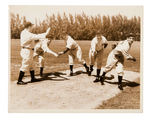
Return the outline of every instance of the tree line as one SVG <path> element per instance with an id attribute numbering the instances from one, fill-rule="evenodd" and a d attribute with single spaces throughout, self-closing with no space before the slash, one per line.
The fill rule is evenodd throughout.
<path id="1" fill-rule="evenodd" d="M 125 39 L 125 35 L 131 33 L 135 34 L 136 36 L 136 40 L 140 42 L 140 28 L 141 18 L 139 17 L 134 16 L 130 19 L 125 16 L 123 16 L 119 14 L 115 16 L 103 15 L 105 16 L 96 15 L 98 16 L 87 16 L 85 13 L 73 15 L 71 14 L 66 15 L 65 12 L 62 17 L 59 13 L 57 15 L 53 14 L 50 16 L 46 15 L 46 19 L 40 22 L 38 24 L 36 19 L 35 22 L 36 20 L 35 26 L 32 31 L 34 33 L 40 33 L 45 32 L 48 27 L 52 28 L 51 29 L 49 36 L 53 39 L 61 39 L 61 35 L 64 31 L 66 32 L 75 39 L 78 40 L 90 40 L 95 36 L 97 31 L 101 31 L 102 34 L 110 41 L 116 41 Z M 17 14 L 10 13 L 10 26 L 11 38 L 14 39 L 19 39 L 21 31 L 24 29 L 24 25 L 27 21 L 25 16 L 21 17 Z"/>

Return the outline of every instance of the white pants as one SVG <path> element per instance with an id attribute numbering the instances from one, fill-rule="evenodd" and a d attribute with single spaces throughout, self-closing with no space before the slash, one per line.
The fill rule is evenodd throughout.
<path id="1" fill-rule="evenodd" d="M 97 52 L 94 52 L 91 48 L 89 52 L 89 57 L 90 65 L 94 65 L 93 66 L 95 65 L 95 60 L 97 64 L 97 69 L 101 69 L 102 65 L 103 55 L 103 50 L 101 50 Z"/>
<path id="2" fill-rule="evenodd" d="M 38 59 L 39 65 L 39 67 L 44 67 L 44 63 L 45 61 L 44 56 L 44 52 L 40 52 L 40 54 L 36 51 L 35 51 L 33 56 L 35 57 L 33 57 L 35 62 L 36 59 Z"/>
<path id="3" fill-rule="evenodd" d="M 117 51 L 113 50 L 113 52 L 112 50 L 108 56 L 106 66 L 104 68 L 104 72 L 106 72 L 106 73 L 110 71 L 110 69 L 111 71 L 113 67 L 116 66 L 116 71 L 119 76 L 123 76 L 124 72 L 123 71 L 124 58 L 123 54 L 119 51 Z"/>
<path id="4" fill-rule="evenodd" d="M 82 58 L 82 52 L 80 47 L 78 46 L 76 49 L 70 50 L 68 55 L 69 59 L 69 65 L 73 65 L 75 58 L 77 58 L 78 62 L 81 64 L 85 64 L 85 62 Z"/>
<path id="5" fill-rule="evenodd" d="M 29 70 L 31 71 L 34 70 L 34 66 L 33 57 L 33 50 L 25 48 L 22 48 L 20 54 L 22 58 L 22 64 L 20 70 L 21 71 L 25 72 Z"/>

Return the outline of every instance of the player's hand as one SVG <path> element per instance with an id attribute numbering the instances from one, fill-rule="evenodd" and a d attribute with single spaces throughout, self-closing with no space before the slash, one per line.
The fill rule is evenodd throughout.
<path id="1" fill-rule="evenodd" d="M 135 63 L 136 62 L 136 58 L 133 57 L 132 59 Z"/>
<path id="2" fill-rule="evenodd" d="M 56 54 L 54 54 L 55 57 L 59 57 L 58 56 L 57 52 Z"/>
<path id="3" fill-rule="evenodd" d="M 63 52 L 58 52 L 58 56 L 63 55 L 65 53 Z"/>
<path id="4" fill-rule="evenodd" d="M 129 58 L 126 60 L 131 60 L 135 62 L 136 60 L 136 58 L 132 57 L 133 58 Z"/>

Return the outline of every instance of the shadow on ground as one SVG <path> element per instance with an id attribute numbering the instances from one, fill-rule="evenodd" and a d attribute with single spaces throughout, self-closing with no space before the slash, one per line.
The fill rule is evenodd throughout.
<path id="1" fill-rule="evenodd" d="M 130 81 L 125 79 L 124 78 L 122 83 L 123 87 L 129 86 L 130 87 L 135 87 L 141 85 L 139 83 Z M 106 83 L 113 84 L 117 84 L 118 86 L 118 82 L 112 82 L 105 80 Z"/>
<path id="2" fill-rule="evenodd" d="M 35 81 L 33 82 L 39 82 L 48 80 L 57 81 L 61 81 L 70 80 L 68 78 L 61 76 L 63 75 L 67 75 L 65 73 L 59 72 L 54 72 L 52 73 L 45 73 L 42 78 L 39 78 Z M 26 83 L 30 83 L 32 82 L 28 82 Z"/>

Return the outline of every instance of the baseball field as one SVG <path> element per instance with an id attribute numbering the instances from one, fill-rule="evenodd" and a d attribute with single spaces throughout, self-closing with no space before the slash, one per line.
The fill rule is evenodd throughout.
<path id="1" fill-rule="evenodd" d="M 10 78 L 9 101 L 9 105 L 10 109 L 37 109 L 43 108 L 43 102 L 41 107 L 38 102 L 46 101 L 51 100 L 48 102 L 54 101 L 52 105 L 47 105 L 48 103 L 44 106 L 53 106 L 51 107 L 44 107 L 50 109 L 54 108 L 55 109 L 68 109 L 69 104 L 65 105 L 65 101 L 57 107 L 59 100 L 52 100 L 49 97 L 53 94 L 55 98 L 59 99 L 61 95 L 56 96 L 63 93 L 55 93 L 55 92 L 50 94 L 48 93 L 49 96 L 44 97 L 41 93 L 39 97 L 40 98 L 36 97 L 41 100 L 39 101 L 37 99 L 35 103 L 31 98 L 39 95 L 29 93 L 31 96 L 27 95 L 26 86 L 32 89 L 37 89 L 45 94 L 50 91 L 48 89 L 49 84 L 54 85 L 50 87 L 56 87 L 58 91 L 65 91 L 70 90 L 66 96 L 66 102 L 70 100 L 75 99 L 69 94 L 78 94 L 82 91 L 77 89 L 85 89 L 81 84 L 89 85 L 89 90 L 87 85 L 86 88 L 89 92 L 89 94 L 86 93 L 87 96 L 81 95 L 85 93 L 80 94 L 82 97 L 77 98 L 78 96 L 74 96 L 77 101 L 80 98 L 81 100 L 79 106 L 82 107 L 78 107 L 74 104 L 75 107 L 72 106 L 71 109 L 77 108 L 78 109 L 93 108 L 93 105 L 87 107 L 89 103 L 86 99 L 84 103 L 84 107 L 81 101 L 87 98 L 92 90 L 92 94 L 96 93 L 95 87 L 102 87 L 99 83 L 98 85 L 91 82 L 94 80 L 94 76 L 88 77 L 84 72 L 80 72 L 81 70 L 85 71 L 80 64 L 78 64 L 76 60 L 74 67 L 77 74 L 77 76 L 71 78 L 66 75 L 60 74 L 62 70 L 65 74 L 69 68 L 68 63 L 68 58 L 67 54 L 57 57 L 57 58 L 49 54 L 45 54 L 45 67 L 44 71 L 45 75 L 50 75 L 52 79 L 46 79 L 41 81 L 37 83 L 32 83 L 25 86 L 18 86 L 15 84 L 18 77 L 19 71 L 21 65 L 20 48 L 20 43 L 19 39 L 12 39 L 10 42 L 10 52 L 9 56 L 10 60 L 10 67 L 9 65 L 10 70 L 9 74 Z M 95 109 L 140 109 L 140 87 L 141 83 L 140 78 L 140 42 L 134 42 L 129 52 L 132 55 L 136 58 L 136 62 L 129 61 L 125 61 L 124 67 L 126 75 L 125 76 L 130 79 L 124 81 L 127 87 L 125 87 L 124 91 L 119 91 L 115 82 L 111 84 L 111 80 L 105 83 L 108 88 L 104 89 L 110 89 L 110 95 L 113 90 L 114 86 L 117 92 L 113 95 L 103 100 L 100 104 L 96 104 Z M 83 57 L 89 66 L 88 54 L 90 46 L 90 41 L 77 41 L 80 46 L 82 50 Z M 65 45 L 64 41 L 60 40 L 56 40 L 51 42 L 50 49 L 56 52 L 59 52 L 65 49 Z M 110 41 L 108 46 L 105 51 L 103 58 L 103 66 L 105 65 L 108 55 L 111 50 L 111 44 L 115 42 Z M 39 76 L 39 71 L 38 62 L 36 59 L 36 66 L 35 71 L 37 79 Z M 28 102 L 24 102 L 20 105 L 14 104 L 14 101 L 22 102 L 20 99 L 24 99 Z M 66 81 L 66 85 L 75 86 L 81 86 L 76 88 L 67 86 L 62 87 L 64 83 L 62 81 Z M 29 72 L 27 72 L 24 79 L 30 79 Z M 107 92 L 104 91 L 104 95 L 109 96 L 109 91 Z M 16 93 L 16 91 L 22 90 L 24 91 L 21 93 Z M 26 105 L 23 104 L 23 103 L 28 104 L 29 107 L 22 107 Z M 90 98 L 90 101 L 94 100 L 94 95 L 93 98 Z M 58 77 L 62 79 L 55 79 L 54 78 Z M 97 73 L 93 72 L 93 76 Z M 69 103 L 73 105 L 73 101 Z M 25 96 L 30 98 L 25 99 Z M 84 79 L 86 79 L 86 84 L 84 80 Z M 90 83 L 87 83 L 89 79 Z M 51 83 L 51 81 L 57 83 Z M 74 89 L 76 92 L 78 93 L 74 93 Z M 96 96 L 95 99 L 99 99 Z M 78 82 L 75 81 L 77 78 Z M 58 84 L 63 84 L 59 86 Z M 99 90 L 99 88 L 96 89 Z M 101 96 L 98 97 L 101 98 Z"/>

